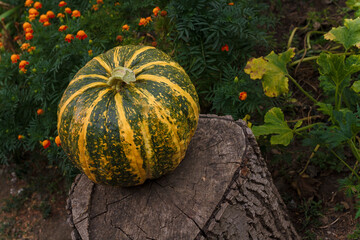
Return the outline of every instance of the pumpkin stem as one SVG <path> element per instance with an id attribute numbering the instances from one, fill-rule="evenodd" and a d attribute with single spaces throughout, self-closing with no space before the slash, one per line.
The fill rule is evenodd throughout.
<path id="1" fill-rule="evenodd" d="M 123 67 L 119 66 L 121 67 L 116 67 L 112 72 L 110 77 L 107 82 L 108 85 L 117 90 L 120 90 L 122 83 L 124 83 L 128 84 L 132 82 L 135 82 L 136 80 L 134 72 L 130 69 L 125 67 Z"/>

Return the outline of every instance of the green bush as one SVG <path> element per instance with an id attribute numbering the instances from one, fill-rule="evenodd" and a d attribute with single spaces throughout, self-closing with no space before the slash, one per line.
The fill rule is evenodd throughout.
<path id="1" fill-rule="evenodd" d="M 42 7 L 37 10 L 39 14 L 31 21 L 29 9 L 34 7 L 32 2 L 31 6 L 22 6 L 16 9 L 17 14 L 21 14 L 21 23 L 16 25 L 14 21 L 2 32 L 12 34 L 12 40 L 16 35 L 21 37 L 11 44 L 16 48 L 14 53 L 5 42 L 10 40 L 2 38 L 2 43 L 0 71 L 0 130 L 0 164 L 15 164 L 19 166 L 25 162 L 33 160 L 30 155 L 37 156 L 38 160 L 45 160 L 50 165 L 57 165 L 65 175 L 70 176 L 77 172 L 72 166 L 67 157 L 55 141 L 57 134 L 57 107 L 64 90 L 77 71 L 93 57 L 119 44 L 150 44 L 157 40 L 142 37 L 152 30 L 153 22 L 151 21 L 145 26 L 139 26 L 139 18 L 151 16 L 152 10 L 155 6 L 151 6 L 151 1 L 128 1 L 120 4 L 116 1 L 106 1 L 102 3 L 78 1 L 69 1 L 67 5 L 62 7 L 58 6 L 59 2 L 49 1 L 41 1 Z M 55 18 L 48 18 L 49 26 L 40 21 L 40 16 L 46 14 L 49 10 L 55 14 Z M 24 21 L 30 23 L 33 31 L 32 38 L 27 37 L 23 25 Z M 80 11 L 80 18 L 64 12 L 65 7 Z M 82 29 L 87 37 L 81 40 L 75 36 Z M 129 31 L 121 29 L 126 23 L 131 27 Z M 140 11 L 138 15 L 129 15 L 124 13 Z M 67 34 L 72 34 L 72 39 L 65 41 Z M 58 28 L 64 25 L 68 27 L 62 31 Z M 117 35 L 123 35 L 122 40 L 116 39 Z M 56 17 L 58 13 L 63 13 L 64 17 Z M 20 67 L 21 60 L 25 65 Z M 98 5 L 98 9 L 94 9 L 94 5 Z M 152 17 L 155 23 L 157 18 Z M 164 17 L 158 15 L 159 19 Z M 16 54 L 19 59 L 15 59 Z M 50 142 L 50 146 L 45 145 Z"/>
<path id="2" fill-rule="evenodd" d="M 248 80 L 247 76 L 238 73 L 243 70 L 246 60 L 254 53 L 257 46 L 267 46 L 267 30 L 274 24 L 274 20 L 266 12 L 269 6 L 259 1 L 237 1 L 230 5 L 224 0 L 182 0 L 180 1 L 171 1 L 168 7 L 170 20 L 174 23 L 174 31 L 170 34 L 174 42 L 175 58 L 185 69 L 196 86 L 201 99 L 201 105 L 204 111 L 212 110 L 217 113 L 230 114 L 238 118 L 246 113 L 250 113 L 256 110 L 256 101 L 245 105 L 238 100 L 239 91 L 247 91 L 254 87 L 254 83 Z M 239 83 L 233 81 L 236 76 L 245 80 Z M 264 95 L 259 91 L 255 90 L 255 95 L 260 97 Z M 255 100 L 253 95 L 247 102 Z"/>

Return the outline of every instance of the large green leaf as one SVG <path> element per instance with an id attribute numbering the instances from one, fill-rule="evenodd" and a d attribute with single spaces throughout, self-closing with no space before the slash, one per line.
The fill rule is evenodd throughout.
<path id="1" fill-rule="evenodd" d="M 270 141 L 272 145 L 281 144 L 285 146 L 286 146 L 290 143 L 293 138 L 293 131 L 288 125 L 284 119 L 284 115 L 280 108 L 275 107 L 266 112 L 264 120 L 265 124 L 260 126 L 254 126 L 253 125 L 252 130 L 255 136 L 275 134 L 271 136 Z M 300 126 L 302 122 L 300 122 L 296 124 L 296 128 Z"/>
<path id="2" fill-rule="evenodd" d="M 320 82 L 320 86 L 324 89 L 326 93 L 331 93 L 329 92 L 334 91 L 337 87 L 340 94 L 345 87 L 349 86 L 350 82 L 351 75 L 355 73 L 360 71 L 360 55 L 351 55 L 347 59 L 345 55 L 340 55 L 324 53 L 321 53 L 317 61 L 318 66 L 319 64 Z"/>
<path id="3" fill-rule="evenodd" d="M 251 79 L 262 79 L 262 84 L 265 95 L 269 97 L 276 97 L 280 95 L 288 92 L 288 77 L 287 79 L 288 72 L 286 66 L 291 60 L 295 54 L 293 48 L 292 48 L 278 55 L 273 52 L 273 51 L 265 57 L 255 58 L 250 59 L 244 69 L 245 73 L 249 74 Z"/>
<path id="4" fill-rule="evenodd" d="M 346 50 L 353 46 L 360 47 L 360 18 L 355 18 L 357 19 L 345 19 L 344 22 L 344 26 L 336 27 L 338 28 L 333 28 L 327 33 L 324 36 L 325 39 L 330 40 L 337 42 L 341 44 L 345 47 Z"/>

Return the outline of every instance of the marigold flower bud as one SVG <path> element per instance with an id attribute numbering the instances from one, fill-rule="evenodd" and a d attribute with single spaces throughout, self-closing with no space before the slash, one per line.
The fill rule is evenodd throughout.
<path id="1" fill-rule="evenodd" d="M 44 148 L 44 149 L 48 148 L 51 144 L 50 140 L 47 139 L 42 142 L 41 143 Z"/>
<path id="2" fill-rule="evenodd" d="M 61 25 L 58 30 L 59 31 L 61 32 L 66 30 L 68 27 L 65 25 Z"/>
<path id="3" fill-rule="evenodd" d="M 43 14 L 40 16 L 39 22 L 44 23 L 48 21 L 49 20 L 47 15 Z"/>
<path id="4" fill-rule="evenodd" d="M 71 34 L 67 34 L 65 38 L 65 42 L 66 41 L 70 43 L 74 38 L 75 37 Z"/>
<path id="5" fill-rule="evenodd" d="M 71 8 L 67 8 L 69 7 L 65 8 L 65 12 L 69 14 L 73 13 L 72 12 Z"/>
<path id="6" fill-rule="evenodd" d="M 33 3 L 35 1 L 30 0 L 26 0 L 24 5 L 26 6 L 24 7 L 30 7 Z"/>
<path id="7" fill-rule="evenodd" d="M 122 26 L 122 29 L 128 31 L 130 27 L 126 24 Z"/>
<path id="8" fill-rule="evenodd" d="M 221 51 L 229 51 L 229 47 L 226 43 L 225 45 L 221 47 Z"/>
<path id="9" fill-rule="evenodd" d="M 48 18 L 55 18 L 55 15 L 53 11 L 47 11 L 47 13 L 46 14 Z"/>
<path id="10" fill-rule="evenodd" d="M 39 2 L 35 2 L 33 6 L 33 7 L 37 9 L 41 9 L 42 8 L 42 4 Z"/>
<path id="11" fill-rule="evenodd" d="M 25 60 L 23 60 L 19 63 L 19 67 L 20 69 L 25 68 L 25 66 L 29 64 L 29 62 Z"/>
<path id="12" fill-rule="evenodd" d="M 38 109 L 37 111 L 37 115 L 41 115 L 44 114 L 44 110 L 42 109 Z"/>
<path id="13" fill-rule="evenodd" d="M 29 12 L 29 15 L 35 15 L 35 16 L 39 15 L 39 12 L 34 8 L 30 8 L 28 12 Z"/>
<path id="14" fill-rule="evenodd" d="M 243 101 L 246 100 L 247 96 L 247 92 L 240 92 L 239 95 L 239 100 Z"/>
<path id="15" fill-rule="evenodd" d="M 72 17 L 80 17 L 81 15 L 80 11 L 76 10 L 75 9 L 72 13 Z"/>
<path id="16" fill-rule="evenodd" d="M 154 15 L 157 16 L 159 11 L 160 11 L 160 8 L 159 7 L 155 7 L 153 10 Z"/>
<path id="17" fill-rule="evenodd" d="M 59 147 L 61 145 L 61 141 L 59 136 L 56 136 L 55 141 L 56 145 Z"/>
<path id="18" fill-rule="evenodd" d="M 33 38 L 33 34 L 31 33 L 26 33 L 25 36 L 26 40 L 31 40 Z"/>
<path id="19" fill-rule="evenodd" d="M 58 6 L 61 7 L 63 7 L 64 6 L 68 4 L 64 1 L 60 1 Z"/>
<path id="20" fill-rule="evenodd" d="M 77 32 L 76 38 L 81 39 L 79 40 L 84 40 L 86 37 L 87 39 L 87 37 L 86 33 L 82 30 L 81 30 Z"/>
<path id="21" fill-rule="evenodd" d="M 17 63 L 17 62 L 20 58 L 21 57 L 17 54 L 13 54 L 11 57 L 12 64 L 13 63 Z"/>
<path id="22" fill-rule="evenodd" d="M 32 25 L 28 22 L 24 22 L 23 25 L 22 25 L 24 30 L 26 30 L 28 28 L 32 28 Z"/>

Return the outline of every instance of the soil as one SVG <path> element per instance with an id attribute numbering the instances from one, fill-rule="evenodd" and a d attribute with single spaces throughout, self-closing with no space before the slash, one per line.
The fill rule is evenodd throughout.
<path id="1" fill-rule="evenodd" d="M 305 165 L 311 154 L 311 149 L 304 149 L 295 144 L 286 149 L 276 148 L 263 152 L 276 185 L 279 191 L 288 207 L 288 211 L 293 223 L 303 239 L 347 239 L 348 234 L 353 233 L 359 221 L 355 219 L 354 200 L 346 197 L 343 192 L 339 190 L 339 180 L 350 174 L 344 170 L 339 172 L 332 170 L 324 171 L 311 163 L 301 178 L 298 173 Z M 45 202 L 49 205 L 41 207 L 45 197 L 35 192 L 27 197 L 23 207 L 12 206 L 12 211 L 0 211 L 0 239 L 40 239 L 65 240 L 70 239 L 70 228 L 66 221 L 67 217 L 65 207 L 67 195 L 65 186 L 55 194 Z M 275 52 L 285 51 L 287 41 L 294 27 L 303 27 L 310 23 L 305 31 L 299 30 L 292 41 L 292 46 L 302 50 L 306 31 L 312 30 L 328 31 L 330 27 L 342 24 L 343 14 L 341 10 L 345 5 L 345 0 L 326 0 L 308 1 L 278 0 L 273 2 L 270 9 L 276 16 L 282 16 L 274 31 L 274 40 L 279 43 Z M 6 200 L 13 199 L 17 196 L 20 189 L 26 188 L 27 183 L 20 180 L 5 168 L 0 168 L 0 200 L 0 209 L 6 207 Z M 311 91 L 318 91 L 314 84 L 317 80 L 316 72 L 311 64 L 301 64 L 294 74 L 303 87 Z M 300 118 L 307 116 L 310 111 L 307 100 L 295 91 L 293 96 L 298 99 L 299 107 L 296 116 Z M 288 159 L 288 164 L 284 164 L 284 159 Z M 312 48 L 316 49 L 316 45 Z M 278 159 L 282 159 L 279 163 Z"/>

